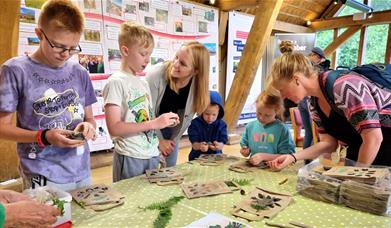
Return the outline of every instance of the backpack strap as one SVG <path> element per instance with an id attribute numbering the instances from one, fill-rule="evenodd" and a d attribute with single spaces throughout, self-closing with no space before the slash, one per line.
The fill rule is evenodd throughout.
<path id="1" fill-rule="evenodd" d="M 348 70 L 334 70 L 329 72 L 326 78 L 325 84 L 323 86 L 322 78 L 323 77 L 319 76 L 319 83 L 322 91 L 327 101 L 333 110 L 341 114 L 341 112 L 343 111 L 339 110 L 334 101 L 334 89 L 333 87 L 335 82 L 339 77 L 348 73 L 350 71 Z"/>

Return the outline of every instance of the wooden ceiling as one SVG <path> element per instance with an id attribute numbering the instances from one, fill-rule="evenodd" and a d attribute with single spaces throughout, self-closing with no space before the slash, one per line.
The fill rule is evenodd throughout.
<path id="1" fill-rule="evenodd" d="M 341 8 L 341 4 L 334 4 L 334 0 L 284 0 L 279 14 L 276 20 L 288 23 L 303 26 L 305 26 L 307 21 L 312 21 L 316 19 L 325 19 L 334 16 Z M 255 14 L 258 5 L 260 1 L 274 1 L 272 0 L 216 0 L 215 6 L 224 11 L 235 10 L 250 14 Z M 209 5 L 209 0 L 193 0 L 191 1 Z"/>

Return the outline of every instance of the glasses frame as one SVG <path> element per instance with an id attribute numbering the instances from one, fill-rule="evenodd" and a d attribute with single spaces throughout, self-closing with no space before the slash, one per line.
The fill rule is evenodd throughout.
<path id="1" fill-rule="evenodd" d="M 67 51 L 68 51 L 69 55 L 72 55 L 77 54 L 82 52 L 82 50 L 79 44 L 78 45 L 78 49 L 74 48 L 66 48 L 57 46 L 53 44 L 52 43 L 48 38 L 42 29 L 40 29 L 45 38 L 48 42 L 51 48 L 57 53 L 62 54 Z M 56 48 L 58 49 L 56 52 Z"/>

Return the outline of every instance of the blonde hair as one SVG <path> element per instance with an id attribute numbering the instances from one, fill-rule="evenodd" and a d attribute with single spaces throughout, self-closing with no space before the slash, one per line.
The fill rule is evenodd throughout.
<path id="1" fill-rule="evenodd" d="M 49 0 L 42 5 L 40 16 L 39 15 L 38 25 L 44 28 L 51 26 L 53 29 L 64 30 L 81 34 L 84 28 L 84 16 L 78 7 L 69 0 Z"/>
<path id="2" fill-rule="evenodd" d="M 267 89 L 261 92 L 258 96 L 256 100 L 256 107 L 257 111 L 260 107 L 260 106 L 264 106 L 269 108 L 273 108 L 276 112 L 276 116 L 277 118 L 281 118 L 281 114 L 283 110 L 283 100 L 281 96 L 272 88 L 267 88 Z"/>
<path id="3" fill-rule="evenodd" d="M 210 102 L 209 91 L 209 75 L 210 57 L 208 49 L 203 45 L 197 41 L 191 41 L 183 44 L 182 47 L 186 47 L 188 52 L 191 57 L 193 70 L 198 72 L 196 76 L 194 76 L 192 80 L 193 85 L 193 111 L 200 115 L 208 106 Z M 171 89 L 177 93 L 179 93 L 179 89 L 177 88 L 174 80 L 171 75 L 171 71 L 173 62 L 168 60 L 166 63 L 166 79 Z"/>
<path id="4" fill-rule="evenodd" d="M 282 55 L 275 59 L 272 65 L 271 71 L 267 79 L 269 85 L 276 86 L 282 81 L 288 81 L 292 80 L 294 73 L 301 73 L 305 75 L 303 76 L 309 77 L 315 73 L 316 71 L 308 58 L 304 54 L 294 51 L 294 44 L 290 41 L 282 41 L 280 45 L 280 50 Z"/>
<path id="5" fill-rule="evenodd" d="M 127 22 L 122 23 L 120 27 L 120 30 L 118 38 L 119 47 L 124 46 L 129 46 L 134 44 L 138 44 L 143 46 L 143 47 L 147 48 L 154 44 L 154 39 L 152 35 L 148 30 L 148 29 L 141 25 L 135 22 L 129 21 L 125 21 Z"/>

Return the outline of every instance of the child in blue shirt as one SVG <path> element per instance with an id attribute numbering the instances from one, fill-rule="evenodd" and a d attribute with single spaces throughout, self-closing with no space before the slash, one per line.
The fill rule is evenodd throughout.
<path id="1" fill-rule="evenodd" d="M 265 91 L 263 91 L 258 97 L 256 101 L 257 120 L 248 123 L 244 132 L 240 143 L 241 147 L 240 153 L 245 157 L 251 156 L 249 160 L 252 165 L 258 165 L 263 161 L 267 161 L 272 160 L 282 154 L 291 153 L 295 153 L 295 147 L 292 138 L 288 129 L 280 120 L 276 119 L 276 115 L 282 111 L 283 107 L 283 102 L 280 96 L 273 95 Z"/>
<path id="2" fill-rule="evenodd" d="M 196 118 L 192 120 L 191 124 L 188 129 L 188 133 L 189 139 L 192 144 L 192 149 L 189 155 L 189 161 L 193 160 L 197 158 L 202 154 L 221 154 L 223 147 L 226 143 L 228 139 L 227 132 L 227 126 L 223 119 L 224 114 L 224 110 L 222 104 L 222 100 L 218 92 L 214 91 L 210 91 L 210 99 L 211 101 L 207 108 L 201 115 Z"/>

